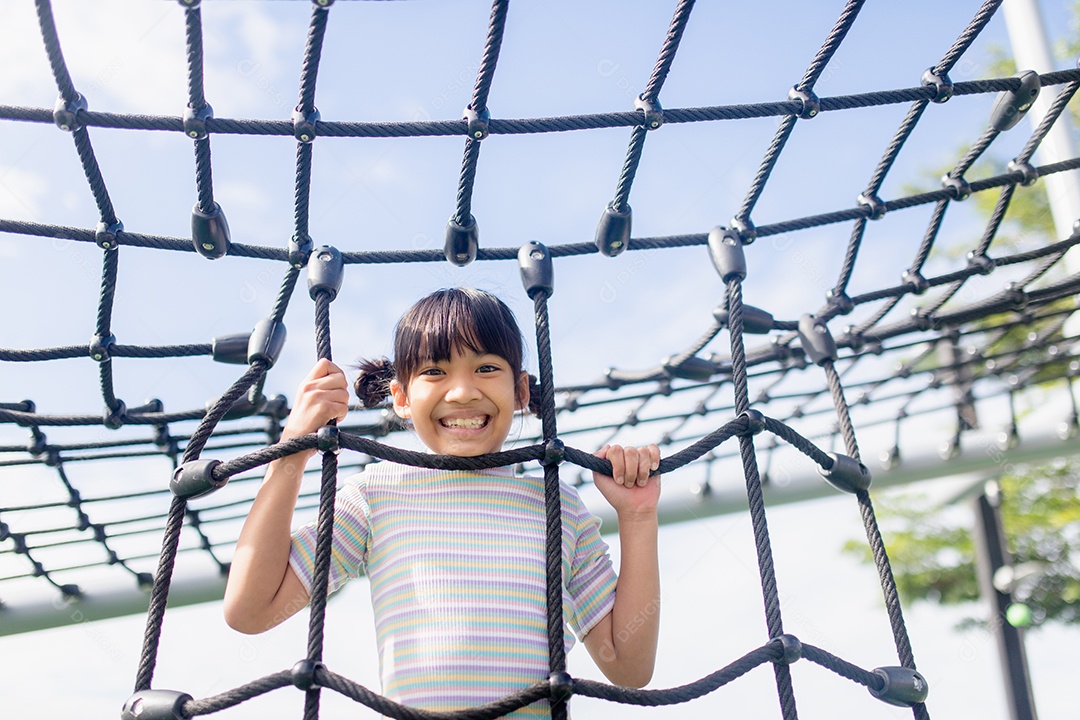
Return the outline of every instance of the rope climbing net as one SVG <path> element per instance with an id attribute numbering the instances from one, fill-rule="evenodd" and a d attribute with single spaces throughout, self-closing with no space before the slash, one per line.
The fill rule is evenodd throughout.
<path id="1" fill-rule="evenodd" d="M 547 698 L 555 718 L 564 717 L 573 694 L 648 706 L 687 702 L 770 662 L 784 719 L 797 717 L 789 666 L 800 659 L 818 664 L 925 719 L 927 684 L 916 668 L 893 577 L 868 490 L 872 479 L 854 430 L 856 406 L 885 410 L 867 423 L 896 430 L 885 461 L 900 462 L 900 426 L 911 417 L 947 410 L 956 420 L 945 454 L 959 454 L 964 436 L 978 426 L 973 409 L 986 398 L 1006 396 L 1011 413 L 1006 441 L 1019 434 L 1013 395 L 1034 384 L 1068 385 L 1072 428 L 1078 423 L 1071 385 L 1077 370 L 1071 324 L 1080 275 L 1061 268 L 1080 234 L 1034 248 L 994 247 L 1017 189 L 1080 167 L 1080 157 L 1035 166 L 1034 154 L 1080 86 L 1077 69 L 953 83 L 949 74 L 997 12 L 1001 0 L 986 0 L 915 88 L 818 98 L 814 89 L 857 20 L 864 2 L 849 0 L 801 78 L 781 102 L 664 109 L 659 100 L 694 7 L 692 0 L 678 1 L 651 74 L 629 111 L 526 119 L 493 118 L 487 106 L 508 17 L 508 1 L 495 0 L 470 101 L 462 119 L 385 122 L 325 121 L 315 107 L 316 80 L 334 0 L 313 2 L 295 112 L 286 121 L 216 118 L 204 92 L 203 11 L 199 0 L 179 0 L 186 32 L 188 98 L 182 117 L 93 112 L 68 71 L 49 0 L 36 0 L 37 18 L 59 97 L 54 108 L 0 105 L 0 121 L 56 125 L 71 136 L 99 214 L 93 229 L 0 218 L 0 233 L 96 244 L 101 256 L 101 289 L 90 343 L 38 349 L 0 349 L 4 366 L 82 358 L 97 365 L 104 415 L 41 414 L 32 401 L 0 401 L 0 424 L 29 430 L 29 443 L 0 446 L 0 466 L 48 467 L 58 476 L 65 496 L 57 502 L 0 507 L 1 552 L 23 568 L 0 577 L 0 584 L 38 577 L 72 601 L 93 592 L 65 579 L 90 566 L 116 565 L 150 593 L 147 628 L 133 696 L 125 704 L 124 718 L 183 718 L 215 712 L 290 684 L 305 692 L 305 719 L 318 718 L 321 689 L 333 690 L 394 718 L 494 718 Z M 489 705 L 453 713 L 430 713 L 399 705 L 330 670 L 322 661 L 333 504 L 342 449 L 357 453 L 361 464 L 378 458 L 427 468 L 470 469 L 537 463 L 544 469 L 547 522 L 549 678 Z M 638 425 L 659 428 L 665 453 L 658 472 L 666 474 L 695 462 L 705 473 L 699 494 L 710 495 L 713 464 L 732 457 L 741 463 L 755 542 L 769 641 L 721 669 L 682 687 L 638 691 L 568 676 L 564 654 L 561 591 L 559 475 L 566 465 L 608 473 L 611 467 L 571 441 L 584 428 L 613 437 Z M 539 433 L 515 449 L 472 459 L 418 453 L 375 440 L 399 430 L 391 415 L 375 413 L 303 438 L 279 442 L 288 401 L 264 395 L 267 376 L 285 347 L 285 316 L 303 272 L 313 308 L 317 357 L 331 358 L 330 306 L 341 291 L 346 265 L 448 263 L 462 268 L 476 261 L 516 261 L 534 312 L 542 408 Z M 152 687 L 159 643 L 178 552 L 201 551 L 225 574 L 221 550 L 236 540 L 216 538 L 212 526 L 236 521 L 239 502 L 191 505 L 278 458 L 314 448 L 322 453 L 320 492 L 301 496 L 301 510 L 317 511 L 319 533 L 307 655 L 293 667 L 206 699 Z M 648 370 L 609 369 L 598 382 L 556 386 L 548 303 L 554 294 L 554 259 L 675 248 L 705 248 L 724 288 L 701 338 Z M 784 450 L 801 454 L 831 485 L 855 497 L 879 575 L 899 663 L 867 670 L 785 632 L 765 510 L 765 494 Z M 458 189 L 443 249 L 345 250 L 315 243 L 308 230 L 314 153 L 319 138 L 420 138 L 465 137 Z M 630 141 L 613 196 L 590 243 L 483 247 L 472 205 L 482 146 L 502 136 L 630 128 Z M 130 247 L 271 262 L 281 273 L 280 288 L 269 314 L 249 332 L 183 345 L 123 345 L 112 332 L 120 253 Z M 703 234 L 632 237 L 630 195 L 650 135 L 671 125 L 774 118 L 776 130 L 732 220 Z M 908 108 L 853 207 L 756 226 L 752 218 L 790 138 L 818 116 L 885 106 Z M 134 232 L 121 224 L 90 138 L 101 128 L 182 133 L 194 141 L 196 198 L 188 239 Z M 285 247 L 235 243 L 214 192 L 210 146 L 214 136 L 292 137 L 296 143 L 294 227 Z M 851 228 L 846 252 L 823 307 L 787 320 L 742 300 L 756 241 L 829 226 Z M 881 198 L 888 174 L 929 108 L 964 95 L 995 97 L 988 128 L 946 172 L 939 189 Z M 115 361 L 126 358 L 206 357 L 247 367 L 207 408 L 167 412 L 160 400 L 129 408 L 115 392 Z M 158 516 L 96 518 L 96 506 L 162 498 L 165 488 L 107 496 L 86 496 L 67 475 L 71 463 L 152 455 L 172 463 L 169 508 Z M 899 284 L 854 294 L 850 286 L 869 226 L 900 210 L 929 208 L 929 223 Z M 998 194 L 989 219 L 959 268 L 927 273 L 949 208 L 976 193 Z M 1005 169 L 971 181 L 966 176 L 999 136 L 1017 124 L 1041 92 L 1054 94 L 1046 115 Z M 139 429 L 131 438 L 62 443 L 49 440 L 46 428 Z M 76 545 L 93 547 L 99 558 L 80 566 L 43 560 Z M 160 553 L 121 550 L 127 540 L 165 533 Z M 567 422 L 615 405 L 629 410 L 614 422 Z M 945 389 L 953 394 L 943 405 L 920 406 L 920 394 Z M 671 413 L 648 412 L 669 397 L 689 399 Z M 977 284 L 981 277 L 1009 275 L 1005 290 Z M 52 512 L 60 518 L 55 526 L 16 523 Z M 704 352 L 723 331 L 729 338 L 728 352 Z M 746 334 L 768 334 L 769 343 L 747 348 Z M 905 315 L 905 302 L 926 296 L 921 305 Z M 857 320 L 835 335 L 833 329 L 848 315 Z M 184 524 L 196 543 L 181 547 Z M 815 367 L 825 382 L 804 382 Z M 903 359 L 883 370 L 877 359 Z"/>

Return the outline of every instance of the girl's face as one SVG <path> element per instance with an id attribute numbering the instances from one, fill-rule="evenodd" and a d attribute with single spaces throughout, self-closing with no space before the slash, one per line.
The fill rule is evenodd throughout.
<path id="1" fill-rule="evenodd" d="M 411 419 L 415 430 L 423 443 L 436 454 L 459 456 L 473 456 L 500 451 L 509 433 L 515 410 L 524 407 L 528 394 L 528 377 L 526 373 L 517 371 L 501 356 L 456 347 L 450 360 L 441 362 L 428 361 L 421 364 L 416 373 L 404 387 L 397 379 L 390 384 L 395 411 L 401 417 Z"/>

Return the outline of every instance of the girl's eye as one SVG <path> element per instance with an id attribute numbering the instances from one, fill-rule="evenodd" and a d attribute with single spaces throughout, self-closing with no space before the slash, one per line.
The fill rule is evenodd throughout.
<path id="1" fill-rule="evenodd" d="M 477 372 L 486 373 L 496 372 L 501 369 L 496 365 L 490 364 L 486 364 L 479 367 Z"/>
<path id="2" fill-rule="evenodd" d="M 444 374 L 440 368 L 434 367 L 426 368 L 422 370 L 418 373 L 419 375 L 430 376 L 435 376 Z"/>

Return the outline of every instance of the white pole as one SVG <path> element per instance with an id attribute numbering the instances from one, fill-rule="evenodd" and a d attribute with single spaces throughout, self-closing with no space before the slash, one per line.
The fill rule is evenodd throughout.
<path id="1" fill-rule="evenodd" d="M 1017 67 L 1019 71 L 1032 70 L 1043 73 L 1055 70 L 1054 64 L 1037 0 L 1004 0 L 1002 7 Z M 1057 237 L 1063 239 L 1071 235 L 1074 223 L 1080 218 L 1080 172 L 1067 171 L 1044 177 Z M 1076 158 L 1077 151 L 1070 119 L 1066 111 L 1057 120 L 1041 143 L 1036 154 L 1037 164 L 1046 164 Z M 1052 87 L 1042 91 L 1027 116 L 1033 130 L 1041 122 L 1055 94 Z M 1065 258 L 1070 273 L 1080 272 L 1080 257 L 1074 249 Z"/>

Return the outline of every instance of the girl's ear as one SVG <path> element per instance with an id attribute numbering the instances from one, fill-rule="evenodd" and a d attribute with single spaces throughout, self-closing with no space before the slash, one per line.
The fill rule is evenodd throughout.
<path id="1" fill-rule="evenodd" d="M 398 379 L 392 379 L 389 384 L 390 392 L 393 402 L 393 408 L 396 414 L 403 419 L 407 419 L 411 417 L 411 410 L 405 388 Z"/>
<path id="2" fill-rule="evenodd" d="M 527 409 L 530 404 L 530 378 L 527 372 L 521 371 L 518 377 L 515 390 L 515 409 L 520 410 Z"/>

